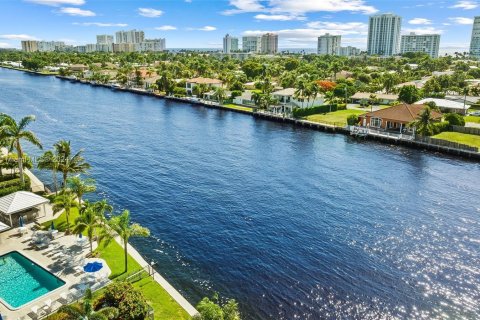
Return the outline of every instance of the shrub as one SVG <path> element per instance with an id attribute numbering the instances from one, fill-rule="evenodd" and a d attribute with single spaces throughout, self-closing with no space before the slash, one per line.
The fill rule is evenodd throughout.
<path id="1" fill-rule="evenodd" d="M 433 131 L 433 135 L 436 135 L 442 132 L 449 131 L 451 130 L 451 124 L 447 121 L 443 121 L 445 122 L 435 123 Z"/>
<path id="2" fill-rule="evenodd" d="M 173 91 L 175 96 L 185 96 L 186 94 L 186 89 L 183 87 L 175 87 Z"/>
<path id="3" fill-rule="evenodd" d="M 465 126 L 465 122 L 464 117 L 456 113 L 446 113 L 444 117 L 446 121 L 448 121 L 450 125 L 463 126 Z"/>
<path id="4" fill-rule="evenodd" d="M 216 293 L 211 300 L 207 296 L 201 300 L 197 306 L 198 313 L 200 314 L 193 318 L 196 320 L 241 320 L 240 314 L 238 310 L 238 303 L 233 299 L 228 300 L 228 302 L 222 305 L 219 301 L 218 295 Z"/>
<path id="5" fill-rule="evenodd" d="M 46 320 L 67 320 L 71 319 L 71 316 L 65 313 L 59 312 L 57 313 L 55 313 L 47 317 Z"/>
<path id="6" fill-rule="evenodd" d="M 307 108 L 295 108 L 292 113 L 295 118 L 298 118 L 321 113 L 327 113 L 331 111 L 345 110 L 346 109 L 346 105 L 339 105 L 333 104 L 331 105 L 326 105 L 318 106 Z"/>
<path id="7" fill-rule="evenodd" d="M 143 320 L 147 314 L 149 307 L 142 293 L 134 288 L 129 282 L 116 282 L 107 287 L 102 298 L 98 302 L 95 307 L 113 307 L 117 308 L 122 317 L 123 320 Z"/>
<path id="8" fill-rule="evenodd" d="M 358 115 L 352 114 L 347 117 L 347 124 L 353 126 L 351 125 L 355 125 L 358 124 L 359 120 L 359 119 Z"/>
<path id="9" fill-rule="evenodd" d="M 237 97 L 242 95 L 242 91 L 236 90 L 235 90 L 231 92 L 231 99 L 233 99 Z"/>

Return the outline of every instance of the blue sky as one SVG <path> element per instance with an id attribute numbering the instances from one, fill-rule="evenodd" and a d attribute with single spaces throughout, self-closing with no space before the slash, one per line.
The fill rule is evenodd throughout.
<path id="1" fill-rule="evenodd" d="M 238 36 L 260 34 L 267 31 L 278 32 L 280 48 L 316 48 L 316 37 L 327 32 L 342 35 L 342 45 L 352 45 L 365 49 L 369 15 L 374 13 L 393 12 L 403 17 L 402 34 L 414 31 L 421 33 L 442 33 L 441 47 L 445 51 L 467 51 L 470 40 L 473 18 L 475 14 L 480 15 L 480 0 L 442 0 L 438 1 L 406 0 L 201 0 L 7 0 L 1 0 L 0 21 L 0 47 L 19 47 L 21 39 L 62 40 L 74 45 L 94 43 L 96 34 L 114 34 L 116 30 L 139 29 L 144 30 L 147 38 L 166 37 L 168 48 L 220 48 L 223 36 L 227 33 Z"/>

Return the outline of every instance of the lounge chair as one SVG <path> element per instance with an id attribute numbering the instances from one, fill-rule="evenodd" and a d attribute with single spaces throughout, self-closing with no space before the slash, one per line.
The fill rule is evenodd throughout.
<path id="1" fill-rule="evenodd" d="M 31 310 L 34 315 L 37 319 L 41 317 L 44 313 L 44 310 L 38 306 L 36 305 L 32 307 L 31 306 Z"/>

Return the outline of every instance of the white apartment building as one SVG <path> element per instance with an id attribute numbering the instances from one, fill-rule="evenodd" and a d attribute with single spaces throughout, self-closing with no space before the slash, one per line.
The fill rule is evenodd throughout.
<path id="1" fill-rule="evenodd" d="M 474 19 L 474 24 L 473 24 L 471 40 L 470 47 L 470 55 L 479 59 L 480 59 L 480 16 L 476 16 Z"/>
<path id="2" fill-rule="evenodd" d="M 251 53 L 260 53 L 261 51 L 262 37 L 256 36 L 244 36 L 242 39 L 242 49 L 244 52 Z"/>
<path id="3" fill-rule="evenodd" d="M 98 44 L 97 42 L 96 47 L 96 51 L 101 52 L 113 52 L 113 43 L 107 44 Z"/>
<path id="4" fill-rule="evenodd" d="M 336 55 L 348 57 L 356 56 L 360 55 L 361 51 L 359 48 L 354 47 L 350 46 L 345 46 L 347 47 L 339 47 Z"/>
<path id="5" fill-rule="evenodd" d="M 238 41 L 239 43 L 238 38 L 230 36 L 229 34 L 226 34 L 224 38 L 223 39 L 223 52 L 226 53 L 231 53 L 232 51 L 234 52 L 239 50 Z"/>
<path id="6" fill-rule="evenodd" d="M 267 33 L 261 36 L 261 52 L 265 54 L 276 54 L 278 51 L 278 35 L 276 34 L 271 33 Z"/>
<path id="7" fill-rule="evenodd" d="M 96 43 L 99 44 L 113 44 L 114 42 L 114 37 L 111 35 L 97 35 L 96 38 L 97 39 Z"/>
<path id="8" fill-rule="evenodd" d="M 367 51 L 369 55 L 373 55 L 390 56 L 398 54 L 400 50 L 400 38 L 402 18 L 399 16 L 392 14 L 379 14 L 370 16 L 369 21 L 368 36 Z"/>
<path id="9" fill-rule="evenodd" d="M 65 43 L 60 41 L 39 41 L 38 44 L 38 51 L 42 52 L 46 52 L 61 51 L 65 47 Z"/>
<path id="10" fill-rule="evenodd" d="M 341 44 L 341 36 L 339 35 L 331 35 L 327 32 L 326 34 L 319 37 L 318 36 L 318 40 L 317 53 L 320 55 L 333 55 L 337 54 Z"/>
<path id="11" fill-rule="evenodd" d="M 166 43 L 165 38 L 161 38 L 157 39 L 145 39 L 143 42 L 135 44 L 135 47 L 136 51 L 143 52 L 156 52 L 165 51 L 166 47 Z"/>
<path id="12" fill-rule="evenodd" d="M 138 30 L 138 31 L 134 29 L 135 30 L 125 31 L 120 31 L 116 32 L 115 36 L 116 40 L 115 42 L 116 44 L 129 43 L 139 43 L 144 42 L 145 38 L 144 32 Z"/>
<path id="13" fill-rule="evenodd" d="M 413 32 L 408 35 L 402 35 L 401 40 L 400 53 L 403 54 L 409 52 L 422 52 L 426 53 L 433 58 L 437 58 L 439 53 L 440 35 L 438 34 L 433 34 L 417 35 Z"/>
<path id="14" fill-rule="evenodd" d="M 38 51 L 38 41 L 30 40 L 23 40 L 22 42 L 21 40 L 22 51 L 29 52 L 34 52 Z"/>

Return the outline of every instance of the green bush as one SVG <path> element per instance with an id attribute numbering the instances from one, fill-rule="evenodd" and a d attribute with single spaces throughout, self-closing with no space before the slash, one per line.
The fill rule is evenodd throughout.
<path id="1" fill-rule="evenodd" d="M 445 122 L 435 123 L 433 133 L 435 135 L 442 133 L 440 132 L 450 131 L 451 129 L 451 124 L 447 121 L 443 121 Z"/>
<path id="2" fill-rule="evenodd" d="M 123 320 L 143 320 L 147 315 L 149 307 L 145 298 L 142 293 L 136 289 L 128 282 L 115 282 L 106 288 L 103 296 L 96 302 L 95 307 L 96 310 L 102 307 L 113 307 L 117 308 Z"/>
<path id="3" fill-rule="evenodd" d="M 330 105 L 326 105 L 318 106 L 307 108 L 295 108 L 292 113 L 295 118 L 299 118 L 315 114 L 332 112 L 340 110 L 344 110 L 346 109 L 346 105 L 339 105 L 334 104 Z"/>
<path id="4" fill-rule="evenodd" d="M 347 124 L 352 126 L 358 124 L 359 120 L 359 119 L 358 115 L 354 114 L 347 116 Z"/>
<path id="5" fill-rule="evenodd" d="M 185 96 L 186 94 L 187 93 L 185 88 L 183 87 L 175 87 L 173 91 L 175 96 Z"/>
<path id="6" fill-rule="evenodd" d="M 237 97 L 242 95 L 242 91 L 236 90 L 235 90 L 231 92 L 231 99 L 233 99 Z"/>
<path id="7" fill-rule="evenodd" d="M 450 125 L 463 126 L 465 126 L 465 121 L 464 117 L 456 113 L 448 113 L 444 115 L 445 120 L 449 122 Z"/>

